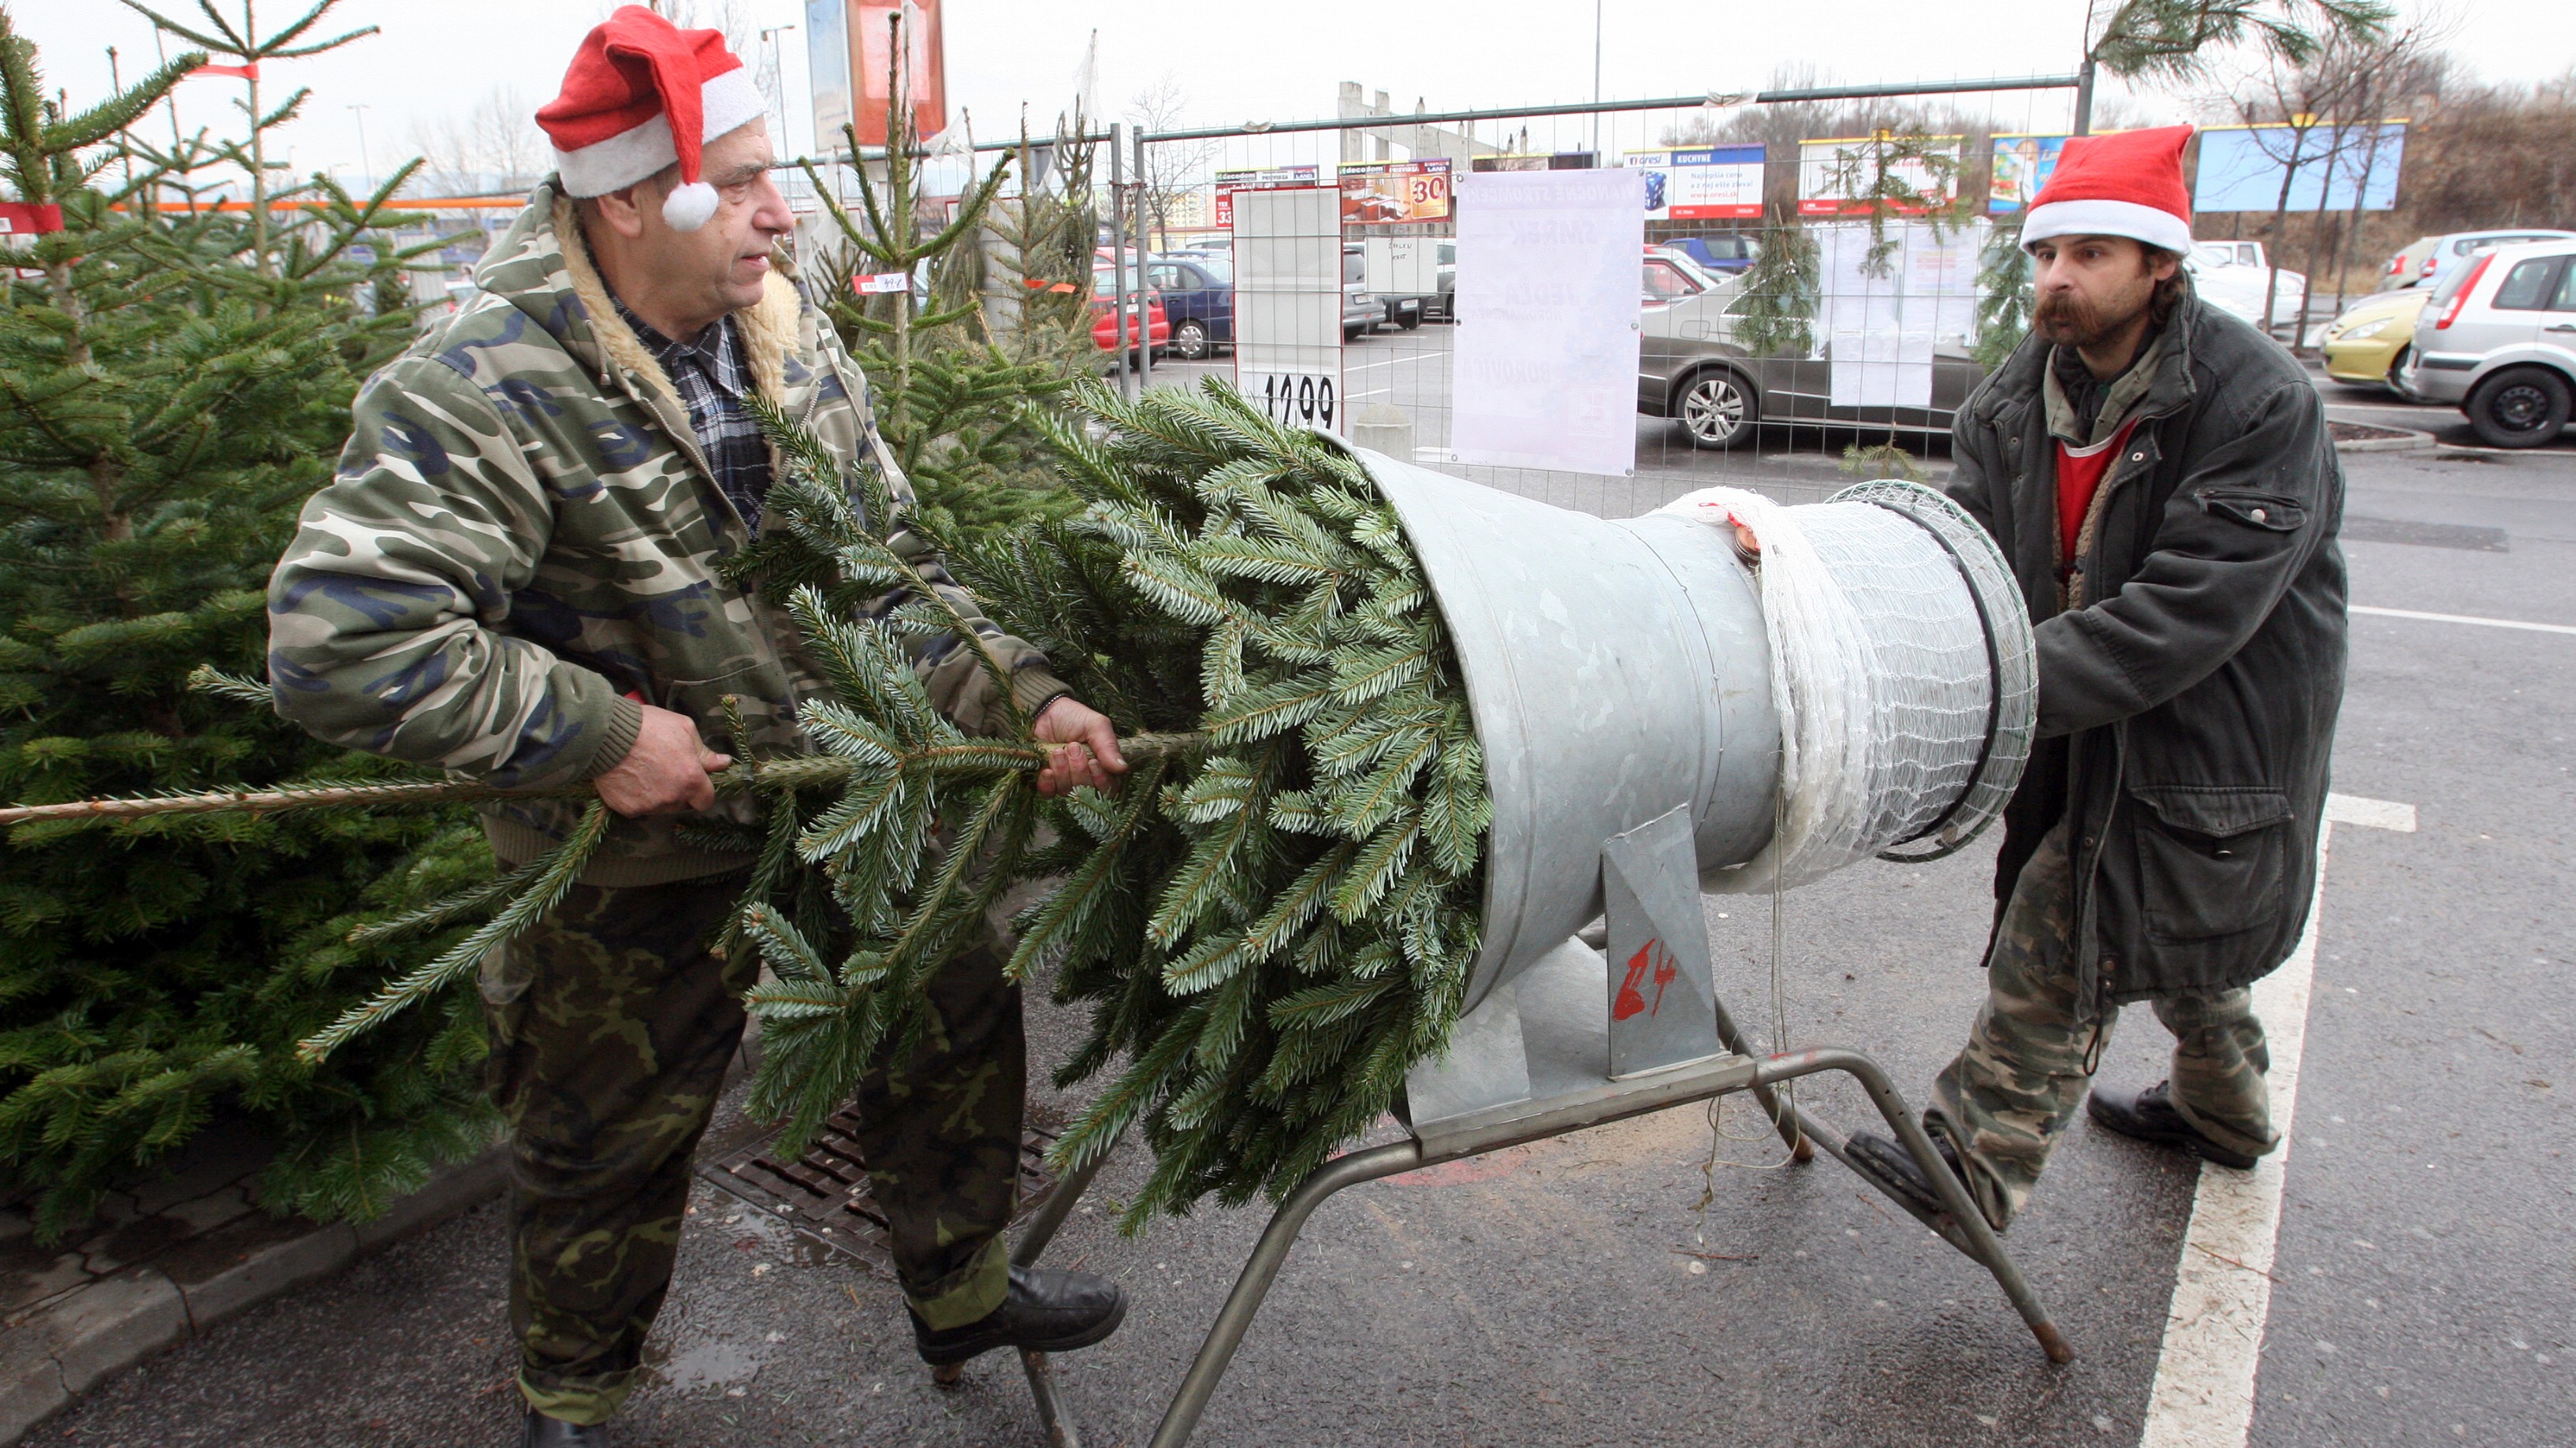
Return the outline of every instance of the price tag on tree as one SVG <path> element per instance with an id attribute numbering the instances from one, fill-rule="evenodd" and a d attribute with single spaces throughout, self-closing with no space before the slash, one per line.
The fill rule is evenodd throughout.
<path id="1" fill-rule="evenodd" d="M 909 289 L 910 273 L 898 271 L 879 274 L 855 274 L 852 278 L 852 289 L 860 295 L 888 294 L 903 292 Z"/>
<path id="2" fill-rule="evenodd" d="M 1318 428 L 1338 433 L 1342 431 L 1337 377 L 1325 373 L 1240 372 L 1236 383 L 1245 399 L 1262 408 L 1272 420 L 1286 426 Z"/>

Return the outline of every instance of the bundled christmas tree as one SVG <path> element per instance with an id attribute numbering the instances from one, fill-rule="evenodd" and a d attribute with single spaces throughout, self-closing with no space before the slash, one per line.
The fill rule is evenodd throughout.
<path id="1" fill-rule="evenodd" d="M 192 192 L 209 162 L 265 160 L 259 136 L 293 115 L 301 95 L 255 115 L 247 142 L 187 141 L 164 153 L 117 140 L 206 54 L 189 53 L 94 107 L 72 113 L 45 88 L 34 45 L 0 11 L 0 178 L 12 199 L 61 224 L 13 254 L 0 335 L 0 703 L 0 796 L 38 801 L 380 770 L 315 743 L 272 717 L 190 690 L 187 679 L 204 662 L 256 674 L 265 648 L 264 581 L 303 501 L 327 476 L 359 377 L 410 339 L 409 316 L 359 307 L 406 259 L 386 245 L 361 265 L 351 249 L 387 221 L 386 196 L 260 186 L 260 199 L 306 203 L 273 218 L 264 210 L 154 216 L 152 197 Z M 345 814 L 276 819 L 247 815 L 138 819 L 106 832 L 24 825 L 0 854 L 0 1174 L 34 1191 L 39 1232 L 52 1239 L 83 1221 L 108 1182 L 179 1147 L 222 1105 L 245 1112 L 284 1148 L 264 1185 L 268 1203 L 325 1215 L 371 1211 L 477 1140 L 472 1064 L 481 1047 L 469 1011 L 426 1013 L 322 1068 L 298 1059 L 293 1046 L 364 995 L 373 962 L 344 939 L 372 911 L 435 896 L 489 869 L 478 841 L 437 814 Z M 224 34 L 228 59 L 289 56 L 322 6 L 278 35 Z"/>

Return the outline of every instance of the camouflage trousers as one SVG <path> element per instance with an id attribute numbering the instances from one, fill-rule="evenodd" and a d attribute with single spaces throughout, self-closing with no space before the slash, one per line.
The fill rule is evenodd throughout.
<path id="1" fill-rule="evenodd" d="M 2072 871 L 2064 825 L 2047 835 L 2016 880 L 1987 962 L 1990 995 L 1975 1017 L 1968 1044 L 1936 1079 L 1924 1122 L 1956 1147 L 1972 1194 L 1992 1225 L 2001 1230 L 2026 1203 L 2052 1148 L 2083 1101 L 2117 1018 L 2116 1008 L 2083 1025 L 2075 958 Z M 2261 1156 L 2278 1144 L 2268 1116 L 2268 1049 L 2247 989 L 2154 1000 L 2156 1018 L 2175 1036 L 2170 1078 L 2172 1102 L 2187 1121 L 2223 1146 Z"/>
<path id="2" fill-rule="evenodd" d="M 738 877 L 631 888 L 575 887 L 555 912 L 486 966 L 480 983 L 490 1036 L 489 1087 L 511 1130 L 511 1325 L 521 1353 L 520 1387 L 529 1404 L 564 1421 L 595 1424 L 612 1416 L 629 1395 L 647 1334 L 668 1290 L 689 1193 L 691 1162 L 746 1024 L 741 998 L 758 977 L 752 951 L 721 959 L 708 947 L 743 887 Z M 1025 1065 L 1020 995 L 989 943 L 959 958 L 933 985 L 938 1028 L 901 1069 L 872 1069 L 858 1090 L 862 1145 L 907 1298 L 934 1327 L 970 1323 L 1000 1304 L 1008 1282 L 1002 1234 L 1015 1204 Z"/>

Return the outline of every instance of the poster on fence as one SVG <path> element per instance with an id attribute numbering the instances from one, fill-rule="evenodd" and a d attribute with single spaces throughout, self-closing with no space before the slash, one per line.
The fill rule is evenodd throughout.
<path id="1" fill-rule="evenodd" d="M 1644 236 L 1643 175 L 1634 169 L 1477 174 L 1469 178 L 1459 211 L 1452 445 L 1457 463 L 1629 476 L 1635 466 L 1637 376 L 1640 352 L 1639 260 Z"/>
<path id="2" fill-rule="evenodd" d="M 2293 212 L 2353 209 L 2357 193 L 2363 210 L 2389 210 L 2395 205 L 2407 123 L 2395 121 L 2297 129 L 2287 126 L 2204 128 L 2199 134 L 2193 205 L 2196 211 L 2272 211 L 2283 202 L 2283 181 L 2288 180 L 2286 208 Z"/>
<path id="3" fill-rule="evenodd" d="M 1643 172 L 1645 179 L 1645 215 L 1648 220 L 1757 219 L 1762 211 L 1764 146 L 1746 145 L 1663 150 L 1629 151 L 1623 160 L 1626 166 Z"/>
<path id="4" fill-rule="evenodd" d="M 1994 137 L 1986 211 L 1994 215 L 2016 214 L 2028 208 L 2033 198 L 2052 175 L 2068 137 L 2061 135 L 2021 134 L 1999 134 Z"/>
<path id="5" fill-rule="evenodd" d="M 1937 355 L 1944 350 L 1964 354 L 1973 330 L 1978 262 L 1984 225 L 1939 229 L 1922 222 L 1891 223 L 1877 236 L 1869 225 L 1855 222 L 1815 227 L 1820 267 L 1818 333 L 1825 343 L 1832 405 L 1839 407 L 1930 407 Z"/>
<path id="6" fill-rule="evenodd" d="M 1344 163 L 1338 167 L 1342 221 L 1345 225 L 1425 223 L 1446 220 L 1451 214 L 1451 161 L 1446 157 L 1434 157 L 1415 160 Z"/>
<path id="7" fill-rule="evenodd" d="M 1917 215 L 1946 208 L 1954 202 L 1964 147 L 1964 136 L 1902 136 L 1883 133 L 1874 137 L 1801 140 L 1798 213 L 1803 216 L 1868 215 L 1873 208 L 1872 194 L 1888 213 Z M 1929 155 L 1900 153 L 1908 145 L 1919 147 Z M 1916 201 L 1897 199 L 1909 193 Z"/>
<path id="8" fill-rule="evenodd" d="M 1214 226 L 1227 229 L 1233 225 L 1233 198 L 1237 192 L 1315 187 L 1321 183 L 1319 166 L 1309 164 L 1264 168 L 1217 171 L 1214 176 Z"/>

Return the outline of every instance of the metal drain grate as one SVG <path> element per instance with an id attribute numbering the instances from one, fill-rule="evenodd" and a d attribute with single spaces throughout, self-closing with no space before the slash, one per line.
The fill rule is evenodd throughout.
<path id="1" fill-rule="evenodd" d="M 803 1239 L 893 1275 L 887 1220 L 874 1201 L 856 1133 L 856 1111 L 846 1107 L 831 1117 L 802 1158 L 783 1159 L 774 1151 L 776 1132 L 720 1159 L 700 1162 L 698 1174 L 720 1189 L 772 1215 L 785 1218 Z M 1057 1133 L 1033 1123 L 1024 1131 L 1020 1161 L 1020 1204 L 1014 1223 L 1033 1211 L 1055 1180 L 1042 1162 Z"/>

